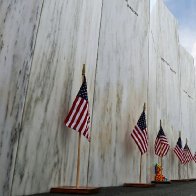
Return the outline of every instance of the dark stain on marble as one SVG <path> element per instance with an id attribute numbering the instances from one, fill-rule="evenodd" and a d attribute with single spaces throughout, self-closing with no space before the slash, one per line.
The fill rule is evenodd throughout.
<path id="1" fill-rule="evenodd" d="M 5 16 L 3 21 L 4 21 L 5 24 L 6 22 L 6 20 L 9 13 L 10 13 L 12 4 L 9 4 L 6 11 Z"/>
<path id="2" fill-rule="evenodd" d="M 3 34 L 0 34 L 0 55 L 1 53 L 2 48 L 3 50 L 4 45 L 3 38 Z"/>
<path id="3" fill-rule="evenodd" d="M 138 12 L 137 14 L 136 10 L 134 10 L 134 8 L 129 4 L 128 0 L 125 0 L 125 1 L 127 4 L 127 6 L 132 12 L 133 13 L 137 16 L 138 16 Z"/>

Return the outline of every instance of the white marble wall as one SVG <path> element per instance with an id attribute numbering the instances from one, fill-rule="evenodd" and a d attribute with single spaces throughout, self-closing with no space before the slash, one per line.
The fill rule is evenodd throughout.
<path id="1" fill-rule="evenodd" d="M 61 0 L 55 1 L 51 0 L 49 1 L 44 1 L 37 38 L 28 89 L 21 133 L 19 143 L 18 154 L 16 162 L 13 184 L 12 194 L 19 195 L 48 191 L 51 186 L 64 185 L 74 185 L 76 172 L 77 144 L 78 134 L 74 131 L 65 127 L 63 123 L 70 107 L 80 87 L 82 79 L 82 64 L 86 63 L 86 69 L 89 97 L 89 103 L 93 102 L 94 81 L 96 65 L 98 42 L 99 31 L 102 3 L 102 1 L 95 1 Z M 86 139 L 82 137 L 81 162 L 81 185 L 85 185 L 87 181 L 87 173 L 89 145 Z M 92 104 L 91 106 L 91 114 L 92 112 Z"/>
<path id="2" fill-rule="evenodd" d="M 148 61 L 148 35 L 149 13 L 143 11 L 149 8 L 149 2 L 145 1 L 132 3 L 124 1 L 99 1 L 95 4 L 90 2 L 81 1 L 78 5 L 78 1 L 60 1 L 56 3 L 52 1 L 44 4 L 42 12 L 28 90 L 23 123 L 16 165 L 12 193 L 25 194 L 47 191 L 51 186 L 60 185 L 75 185 L 75 175 L 77 148 L 77 135 L 74 131 L 66 129 L 63 124 L 63 120 L 78 90 L 81 80 L 81 74 L 82 63 L 87 62 L 87 78 L 89 86 L 89 99 L 93 106 L 92 123 L 92 139 L 90 153 L 88 157 L 89 148 L 88 144 L 84 138 L 82 144 L 81 184 L 86 185 L 88 173 L 88 184 L 105 186 L 121 184 L 125 179 L 134 181 L 139 172 L 133 173 L 139 166 L 136 146 L 128 137 L 142 110 L 143 103 L 147 101 Z M 122 157 L 125 157 L 126 166 L 123 171 L 119 171 Z M 143 163 L 144 171 L 143 179 L 145 179 L 145 157 Z M 96 84 L 93 103 L 94 79 Z M 129 7 L 134 5 L 135 13 Z M 116 122 L 117 114 L 121 121 Z M 105 123 L 101 122 L 104 114 Z M 100 144 L 100 139 L 105 141 Z M 140 72 L 142 68 L 146 72 Z M 138 103 L 134 104 L 137 98 Z M 97 70 L 95 75 L 96 63 Z"/>
<path id="3" fill-rule="evenodd" d="M 153 86 L 148 95 L 149 109 L 155 114 L 156 122 L 155 124 L 155 120 L 149 122 L 149 126 L 155 129 L 154 131 L 158 133 L 159 120 L 162 119 L 163 128 L 168 138 L 172 148 L 175 146 L 177 138 L 179 134 L 180 129 L 182 133 L 183 145 L 185 144 L 186 138 L 191 142 L 188 143 L 191 148 L 193 153 L 196 147 L 193 141 L 195 140 L 194 131 L 196 127 L 194 120 L 195 116 L 194 112 L 195 108 L 195 72 L 193 60 L 193 57 L 180 46 L 179 42 L 177 21 L 164 4 L 162 0 L 158 0 L 151 14 L 150 37 L 150 50 L 149 73 L 149 89 Z M 163 162 L 166 176 L 170 178 L 186 177 L 186 167 L 179 167 L 178 160 L 171 150 L 168 155 L 165 157 Z M 195 175 L 194 165 L 190 164 L 189 170 L 193 170 L 190 172 L 190 177 Z M 157 157 L 151 154 L 152 160 L 157 161 Z M 153 136 L 155 140 L 156 135 L 154 132 Z"/>
<path id="4" fill-rule="evenodd" d="M 195 111 L 196 107 L 195 100 L 196 99 L 195 94 L 196 89 L 195 86 L 195 69 L 194 65 L 193 58 L 183 47 L 180 47 L 180 68 L 181 78 L 180 76 L 181 82 L 181 106 L 182 126 L 182 135 L 184 139 L 184 144 L 186 138 L 188 139 L 188 143 L 194 155 L 196 148 L 195 140 L 196 136 L 195 131 L 196 127 L 195 116 L 196 118 Z M 195 164 L 191 163 L 190 165 L 189 163 L 189 177 L 194 177 L 196 174 L 195 168 Z M 183 168 L 182 170 L 182 174 L 185 178 L 187 175 L 187 168 Z"/>
<path id="5" fill-rule="evenodd" d="M 149 133 L 149 152 L 143 156 L 142 177 L 142 182 L 150 182 L 154 176 L 154 164 L 159 160 L 154 154 L 154 143 L 159 127 L 159 120 L 162 119 L 163 128 L 168 137 L 172 148 L 174 147 L 178 136 L 178 131 L 182 130 L 183 143 L 187 137 L 192 150 L 196 148 L 194 141 L 196 124 L 194 120 L 196 107 L 195 100 L 195 69 L 193 65 L 193 58 L 179 45 L 177 21 L 168 10 L 161 0 L 156 5 L 150 17 L 149 0 L 57 0 L 39 1 L 33 0 L 27 1 L 21 0 L 16 2 L 8 1 L 0 3 L 0 110 L 0 195 L 22 195 L 48 191 L 51 186 L 75 184 L 78 133 L 73 130 L 66 128 L 63 124 L 64 119 L 80 87 L 82 78 L 81 76 L 82 64 L 86 62 L 86 72 L 92 124 L 91 129 L 92 140 L 90 144 L 82 136 L 81 163 L 81 174 L 80 179 L 81 185 L 108 186 L 120 185 L 125 182 L 137 182 L 139 174 L 139 151 L 134 142 L 130 138 L 130 133 L 142 111 L 143 103 L 147 102 L 147 117 Z M 179 167 L 177 159 L 171 151 L 164 159 L 165 175 L 170 178 L 186 177 L 187 171 L 185 167 Z M 194 163 L 189 165 L 189 177 L 195 177 L 196 171 Z"/>
<path id="6" fill-rule="evenodd" d="M 139 151 L 133 141 L 130 137 L 130 133 L 138 119 L 142 111 L 144 102 L 147 102 L 148 66 L 148 40 L 149 12 L 145 11 L 149 9 L 149 1 L 144 0 L 140 1 L 124 1 L 115 0 L 111 1 L 103 1 L 102 21 L 101 22 L 99 47 L 94 97 L 92 136 L 94 138 L 90 147 L 89 185 L 109 186 L 114 185 L 119 185 L 125 182 L 131 182 L 138 181 L 140 155 L 138 156 Z M 143 173 L 142 180 L 146 181 L 146 166 L 145 162 L 146 156 L 144 156 L 143 165 Z M 135 10 L 130 10 L 130 7 Z"/>
<path id="7" fill-rule="evenodd" d="M 180 104 L 180 91 L 179 70 L 178 66 L 179 62 L 179 44 L 177 30 L 177 23 L 175 19 L 168 10 L 165 6 L 162 1 L 159 0 L 152 11 L 151 16 L 151 36 L 150 34 L 151 43 L 150 45 L 152 54 L 150 54 L 152 58 L 149 65 L 153 71 L 155 67 L 156 81 L 154 78 L 154 82 L 156 82 L 156 89 L 154 86 L 154 93 L 152 94 L 149 93 L 149 103 L 153 109 L 151 110 L 156 110 L 156 121 L 150 121 L 153 125 L 154 130 L 153 139 L 154 141 L 159 130 L 160 120 L 161 118 L 163 128 L 167 136 L 172 148 L 174 147 L 178 136 L 178 132 L 181 127 Z M 169 178 L 177 178 L 178 172 L 177 170 L 178 166 L 177 158 L 176 160 L 172 151 L 170 151 L 167 156 L 163 158 L 163 162 L 165 171 L 165 175 Z M 158 157 L 153 155 L 154 161 L 159 162 Z M 151 101 L 151 97 L 156 96 L 156 102 Z M 149 73 L 149 83 L 151 78 Z"/>
<path id="8" fill-rule="evenodd" d="M 31 1 L 21 0 L 15 1 L 8 0 L 0 2 L 0 195 L 4 196 L 8 195 L 11 189 L 13 174 L 15 170 L 15 162 L 18 146 L 18 142 L 25 99 L 26 91 L 28 83 L 35 43 L 41 10 L 42 5 L 42 1 L 37 1 L 35 0 Z"/>

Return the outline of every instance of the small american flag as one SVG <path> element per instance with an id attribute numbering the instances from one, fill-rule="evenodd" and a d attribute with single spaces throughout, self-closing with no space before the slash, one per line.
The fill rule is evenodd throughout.
<path id="1" fill-rule="evenodd" d="M 85 76 L 84 75 L 84 79 L 79 91 L 77 95 L 67 116 L 64 122 L 66 126 L 75 130 L 82 133 L 88 140 L 90 143 L 90 135 L 89 131 L 90 119 L 89 107 L 87 91 L 87 85 Z"/>
<path id="2" fill-rule="evenodd" d="M 165 156 L 168 153 L 170 146 L 164 132 L 162 128 L 162 126 L 160 126 L 160 129 L 156 138 L 155 143 L 155 154 L 161 157 Z"/>
<path id="3" fill-rule="evenodd" d="M 134 128 L 132 134 L 131 132 L 131 136 L 137 145 L 142 155 L 143 154 L 146 152 L 147 152 L 148 145 L 148 141 L 147 128 L 146 123 L 145 112 L 143 111 L 137 123 Z"/>
<path id="4" fill-rule="evenodd" d="M 196 163 L 196 151 L 193 158 L 193 159 Z"/>
<path id="5" fill-rule="evenodd" d="M 184 152 L 182 146 L 182 144 L 181 137 L 179 137 L 176 145 L 173 151 L 174 151 L 175 155 L 176 154 L 182 164 L 184 161 L 184 155 L 183 157 Z"/>
<path id="6" fill-rule="evenodd" d="M 185 144 L 184 149 L 184 163 L 183 161 L 184 164 L 189 163 L 192 159 L 193 161 L 193 156 L 187 144 Z"/>

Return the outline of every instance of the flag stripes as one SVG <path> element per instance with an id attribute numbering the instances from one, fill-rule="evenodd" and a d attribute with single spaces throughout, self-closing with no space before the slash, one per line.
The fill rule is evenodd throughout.
<path id="1" fill-rule="evenodd" d="M 184 162 L 182 163 L 186 164 L 193 160 L 193 156 L 187 144 L 185 144 L 184 149 L 184 154 L 183 152 L 184 156 L 183 154 L 184 158 Z"/>
<path id="2" fill-rule="evenodd" d="M 155 154 L 161 157 L 165 156 L 168 153 L 170 146 L 163 130 L 161 126 L 160 129 L 156 138 L 155 143 Z"/>
<path id="3" fill-rule="evenodd" d="M 146 125 L 145 112 L 143 111 L 140 117 L 131 134 L 131 136 L 137 145 L 142 155 L 143 154 L 146 152 L 147 152 L 148 146 L 148 140 L 147 129 Z"/>
<path id="4" fill-rule="evenodd" d="M 89 106 L 88 102 L 87 89 L 86 79 L 84 76 L 84 80 L 82 85 L 72 105 L 67 117 L 66 118 L 64 122 L 66 126 L 75 130 L 81 133 L 90 141 L 89 127 L 90 123 L 90 119 Z"/>
<path id="5" fill-rule="evenodd" d="M 173 150 L 175 154 L 176 154 L 182 164 L 184 161 L 184 151 L 183 151 L 181 138 L 179 137 L 176 145 L 174 149 Z"/>
<path id="6" fill-rule="evenodd" d="M 193 158 L 193 159 L 196 163 L 196 151 Z"/>

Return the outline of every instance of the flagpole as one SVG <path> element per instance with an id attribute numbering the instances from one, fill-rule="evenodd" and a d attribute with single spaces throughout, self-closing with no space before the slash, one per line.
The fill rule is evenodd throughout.
<path id="1" fill-rule="evenodd" d="M 145 188 L 150 187 L 154 187 L 155 185 L 156 184 L 141 183 L 142 181 L 142 155 L 147 151 L 148 143 L 148 139 L 147 128 L 145 112 L 145 104 L 144 102 L 143 111 L 140 116 L 139 120 L 137 121 L 137 125 L 135 125 L 135 129 L 134 127 L 132 134 L 131 132 L 131 136 L 137 145 L 139 149 L 140 153 L 140 163 L 137 163 L 141 165 L 139 166 L 138 164 L 139 169 L 138 170 L 138 179 L 139 183 L 124 183 L 124 186 L 129 187 L 141 187 Z M 138 142 L 137 137 L 138 139 L 138 135 L 142 134 L 143 136 L 141 141 L 139 140 Z M 138 160 L 139 162 L 139 158 L 138 156 Z M 140 132 L 142 133 L 137 133 Z M 143 146 L 140 146 L 141 145 Z M 141 147 L 143 148 L 140 148 Z"/>
<path id="2" fill-rule="evenodd" d="M 140 161 L 140 170 L 139 183 L 141 183 L 141 179 L 142 177 L 141 173 L 142 167 L 142 154 L 141 152 Z"/>
<path id="3" fill-rule="evenodd" d="M 78 142 L 78 154 L 77 163 L 77 167 L 76 182 L 76 186 L 77 188 L 81 185 L 79 185 L 80 175 L 80 148 L 81 144 L 80 146 L 81 142 L 81 132 L 79 133 Z"/>
<path id="4" fill-rule="evenodd" d="M 80 153 L 81 139 L 81 132 L 79 132 L 78 143 L 78 150 L 77 165 L 76 180 L 76 187 L 77 189 L 80 185 Z M 82 81 L 84 79 L 85 73 L 85 64 L 83 64 L 82 75 Z"/>
<path id="5" fill-rule="evenodd" d="M 83 65 L 82 74 L 83 79 L 82 84 L 79 91 L 69 112 L 69 113 L 64 122 L 67 127 L 72 128 L 74 129 L 73 125 L 77 125 L 78 127 L 78 124 L 85 123 L 86 125 L 86 132 L 84 136 L 89 140 L 90 134 L 89 136 L 88 128 L 90 116 L 89 112 L 89 110 L 87 115 L 88 119 L 83 119 L 79 121 L 74 117 L 76 116 L 73 117 L 73 114 L 75 115 L 77 111 L 77 112 L 81 110 L 81 106 L 76 103 L 77 101 L 77 99 L 81 99 L 84 102 L 86 102 L 85 108 L 88 109 L 88 105 L 87 84 L 85 78 L 85 65 Z M 98 192 L 100 188 L 98 187 L 90 187 L 86 186 L 82 187 L 80 185 L 80 164 L 81 138 L 83 134 L 79 131 L 77 130 L 79 133 L 77 140 L 78 138 L 78 145 L 77 160 L 76 180 L 76 185 L 74 186 L 64 186 L 54 187 L 50 188 L 50 193 L 67 193 L 84 194 L 89 194 Z M 71 115 L 73 118 L 71 120 L 73 120 L 70 124 L 70 120 Z"/>

